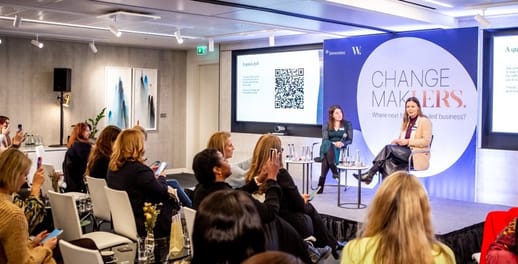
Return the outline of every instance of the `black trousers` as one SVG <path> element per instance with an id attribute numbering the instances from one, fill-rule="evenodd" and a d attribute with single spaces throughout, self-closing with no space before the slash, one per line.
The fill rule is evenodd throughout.
<path id="1" fill-rule="evenodd" d="M 333 148 L 335 147 L 331 146 L 322 158 L 321 169 L 321 176 L 320 176 L 318 185 L 323 187 L 325 183 L 328 172 L 330 168 L 333 173 L 337 174 L 338 172 L 335 162 L 335 153 Z"/>
<path id="2" fill-rule="evenodd" d="M 313 224 L 314 236 L 317 240 L 315 244 L 316 247 L 323 247 L 327 245 L 331 247 L 331 248 L 335 248 L 337 244 L 337 240 L 335 236 L 327 229 L 320 215 L 310 202 L 304 205 L 304 211 L 306 215 L 308 215 L 311 219 Z"/>
<path id="3" fill-rule="evenodd" d="M 369 170 L 369 176 L 372 177 L 376 172 L 380 172 L 383 178 L 397 171 L 404 170 L 408 170 L 408 160 L 412 150 L 407 146 L 401 146 L 393 144 L 389 144 L 384 147 L 373 160 L 373 166 Z"/>
<path id="4" fill-rule="evenodd" d="M 297 232 L 290 224 L 280 217 L 276 217 L 274 220 L 266 224 L 263 223 L 263 227 L 265 231 L 265 237 L 266 241 L 265 250 L 277 250 L 289 253 L 294 255 L 298 257 L 305 263 L 312 263 L 307 250 L 308 246 L 303 240 Z"/>

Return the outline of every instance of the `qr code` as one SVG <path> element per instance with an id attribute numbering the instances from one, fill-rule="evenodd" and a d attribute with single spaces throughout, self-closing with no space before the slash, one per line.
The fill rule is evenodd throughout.
<path id="1" fill-rule="evenodd" d="M 304 68 L 292 68 L 288 69 L 275 69 L 275 109 L 304 109 Z"/>

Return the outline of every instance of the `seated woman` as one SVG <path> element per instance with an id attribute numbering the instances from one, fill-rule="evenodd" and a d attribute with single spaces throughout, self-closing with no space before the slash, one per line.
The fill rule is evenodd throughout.
<path id="1" fill-rule="evenodd" d="M 490 264 L 497 264 L 501 263 L 512 264 L 518 264 L 518 234 L 516 230 L 518 218 L 514 218 L 500 233 L 497 237 L 495 241 L 491 243 L 487 252 L 485 263 Z"/>
<path id="2" fill-rule="evenodd" d="M 373 161 L 373 166 L 367 171 L 361 175 L 353 174 L 356 178 L 361 177 L 361 180 L 369 184 L 376 172 L 380 172 L 384 178 L 396 171 L 402 170 L 406 171 L 411 164 L 407 164 L 412 150 L 425 150 L 429 148 L 432 137 L 432 126 L 430 120 L 423 114 L 419 100 L 415 97 L 409 97 L 405 103 L 405 109 L 402 122 L 400 136 L 396 139 L 392 141 L 390 145 L 386 145 L 378 154 Z M 426 170 L 429 166 L 430 153 L 417 153 L 412 157 L 413 167 L 417 170 Z"/>
<path id="3" fill-rule="evenodd" d="M 232 158 L 235 148 L 232 142 L 231 134 L 229 132 L 221 131 L 213 134 L 210 138 L 208 143 L 207 148 L 213 148 L 218 150 L 223 154 L 224 158 L 228 160 Z M 242 187 L 245 183 L 246 173 L 249 168 L 251 164 L 251 160 L 249 159 L 235 164 L 231 164 L 231 169 L 232 173 L 225 181 L 233 188 L 237 188 Z"/>
<path id="4" fill-rule="evenodd" d="M 320 250 L 306 244 L 293 227 L 288 223 L 278 216 L 279 202 L 281 191 L 276 181 L 276 177 L 278 172 L 280 159 L 276 158 L 272 158 L 264 164 L 262 171 L 251 181 L 240 189 L 249 195 L 259 189 L 258 184 L 263 188 L 265 196 L 264 204 L 252 198 L 260 217 L 264 229 L 267 236 L 265 249 L 270 250 L 279 250 L 293 254 L 299 257 L 307 263 L 315 263 L 319 261 L 321 254 Z M 198 209 L 200 205 L 210 194 L 220 190 L 233 190 L 225 180 L 231 173 L 230 166 L 221 153 L 215 149 L 206 149 L 194 155 L 192 167 L 198 182 L 194 192 L 193 205 L 194 209 Z"/>
<path id="5" fill-rule="evenodd" d="M 340 150 L 345 148 L 352 143 L 353 137 L 353 131 L 351 122 L 344 120 L 343 111 L 341 107 L 337 105 L 333 105 L 329 107 L 328 114 L 328 121 L 322 128 L 322 143 L 320 148 L 321 170 L 321 174 L 318 185 L 320 189 L 316 192 L 319 194 L 323 193 L 326 178 L 329 170 L 331 170 L 334 178 L 338 178 L 339 176 L 337 165 L 339 161 Z"/>
<path id="6" fill-rule="evenodd" d="M 377 191 L 369 207 L 365 222 L 361 227 L 358 238 L 348 242 L 342 252 L 341 264 L 358 263 L 426 263 L 455 264 L 455 256 L 450 248 L 435 239 L 431 219 L 431 209 L 426 191 L 416 177 L 406 172 L 401 171 L 393 174 L 384 181 Z"/>
<path id="7" fill-rule="evenodd" d="M 85 193 L 87 192 L 84 180 L 84 175 L 86 170 L 88 158 L 92 147 L 92 145 L 89 140 L 90 132 L 90 128 L 88 124 L 84 123 L 77 123 L 74 127 L 67 144 L 68 149 L 65 154 L 65 158 L 63 164 L 63 169 L 66 185 L 66 192 L 81 192 Z"/>
<path id="8" fill-rule="evenodd" d="M 52 251 L 56 246 L 57 242 L 57 238 L 52 238 L 48 240 L 42 245 L 40 245 L 42 239 L 46 237 L 46 233 L 36 236 L 31 242 L 29 239 L 28 224 L 23 211 L 17 206 L 12 203 L 12 194 L 19 191 L 22 185 L 26 183 L 26 178 L 31 166 L 31 160 L 22 152 L 14 148 L 10 148 L 0 154 L 0 248 L 0 263 L 56 263 L 52 256 Z"/>
<path id="9" fill-rule="evenodd" d="M 108 187 L 118 190 L 123 190 L 127 192 L 130 200 L 137 227 L 138 236 L 146 236 L 145 224 L 145 218 L 143 208 L 145 202 L 156 204 L 161 203 L 160 213 L 157 218 L 154 230 L 154 236 L 158 238 L 165 237 L 169 237 L 173 212 L 179 208 L 176 200 L 171 199 L 168 190 L 168 186 L 164 175 L 155 176 L 151 168 L 144 164 L 144 136 L 140 131 L 133 129 L 128 129 L 121 132 L 117 138 L 113 146 L 113 153 L 110 160 L 107 181 Z"/>
<path id="10" fill-rule="evenodd" d="M 194 255 L 192 261 L 193 264 L 218 263 L 238 264 L 249 257 L 265 250 L 265 238 L 260 217 L 256 207 L 249 195 L 243 192 L 228 189 L 214 192 L 207 196 L 198 208 L 194 223 L 192 239 Z"/>
<path id="11" fill-rule="evenodd" d="M 92 149 L 88 159 L 85 175 L 90 176 L 95 178 L 99 178 L 106 179 L 108 171 L 108 166 L 112 152 L 113 141 L 114 142 L 121 131 L 117 126 L 109 125 L 102 130 L 97 139 L 95 145 Z"/>
<path id="12" fill-rule="evenodd" d="M 23 209 L 25 215 L 28 223 L 29 233 L 33 235 L 33 232 L 39 224 L 43 222 L 46 216 L 45 205 L 41 199 L 40 194 L 41 187 L 45 179 L 45 173 L 43 167 L 39 167 L 34 174 L 29 194 L 25 197 L 18 192 L 13 193 L 13 203 L 19 207 Z M 41 230 L 41 226 L 37 229 Z"/>
<path id="13" fill-rule="evenodd" d="M 286 169 L 280 168 L 277 177 L 277 181 L 281 188 L 282 192 L 280 203 L 279 215 L 294 227 L 302 237 L 306 238 L 312 235 L 316 238 L 315 246 L 328 249 L 327 257 L 332 250 L 333 255 L 337 260 L 339 257 L 339 251 L 341 248 L 336 238 L 326 228 L 320 215 L 308 200 L 309 194 L 301 195 L 292 177 Z M 272 149 L 279 153 L 282 152 L 281 141 L 278 136 L 270 134 L 265 134 L 260 137 L 253 151 L 252 165 L 247 175 L 247 182 L 252 181 L 256 175 L 260 175 L 263 166 L 270 157 Z M 280 165 L 282 163 L 282 154 L 279 158 Z M 261 187 L 258 192 L 258 195 L 262 193 Z"/>
<path id="14" fill-rule="evenodd" d="M 189 197 L 185 191 L 185 190 L 176 179 L 167 179 L 166 181 L 168 185 L 175 189 L 176 189 L 176 193 L 178 198 L 180 201 L 182 206 L 186 206 L 187 207 L 192 208 L 192 201 L 191 197 Z M 133 128 L 143 133 L 144 137 L 144 141 L 147 141 L 147 132 L 145 128 L 139 125 L 138 121 L 137 124 Z M 154 172 L 158 169 L 158 165 L 154 166 L 152 163 L 151 168 Z"/>

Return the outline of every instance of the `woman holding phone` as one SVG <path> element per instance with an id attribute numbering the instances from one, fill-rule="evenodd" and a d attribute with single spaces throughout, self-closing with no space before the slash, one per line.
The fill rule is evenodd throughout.
<path id="1" fill-rule="evenodd" d="M 328 248 L 327 257 L 331 252 L 336 259 L 339 259 L 339 250 L 343 247 L 331 233 L 326 228 L 320 215 L 309 201 L 309 195 L 300 193 L 292 177 L 286 169 L 280 168 L 277 177 L 277 181 L 281 188 L 282 192 L 280 203 L 279 215 L 296 229 L 302 238 L 306 238 L 312 236 L 316 238 L 315 246 L 319 248 Z M 262 168 L 270 156 L 276 156 L 271 153 L 282 153 L 281 141 L 278 136 L 270 134 L 265 134 L 260 137 L 254 149 L 251 163 L 252 165 L 247 174 L 247 182 L 253 180 L 255 176 L 260 175 Z M 262 193 L 262 189 L 260 188 L 256 195 L 260 197 Z M 282 167 L 282 155 L 280 155 L 280 163 Z"/>
<path id="2" fill-rule="evenodd" d="M 41 233 L 35 237 L 31 242 L 29 239 L 28 224 L 24 212 L 11 201 L 12 194 L 19 191 L 22 185 L 26 183 L 26 178 L 29 172 L 31 164 L 31 160 L 22 152 L 14 148 L 10 148 L 0 154 L 0 238 L 1 244 L 0 263 L 56 263 L 52 256 L 52 250 L 56 247 L 57 241 L 55 237 L 48 240 L 42 245 L 39 243 L 47 236 L 46 232 Z"/>

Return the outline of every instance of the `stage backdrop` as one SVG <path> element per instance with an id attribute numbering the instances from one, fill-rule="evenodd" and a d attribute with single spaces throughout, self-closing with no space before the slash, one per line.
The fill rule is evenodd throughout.
<path id="1" fill-rule="evenodd" d="M 352 37 L 344 39 L 325 40 L 324 45 L 324 110 L 334 103 L 343 106 L 346 119 L 351 121 L 355 130 L 352 148 L 354 152 L 358 149 L 365 163 L 370 165 L 373 158 L 383 147 L 399 135 L 405 99 L 414 95 L 420 100 L 424 114 L 432 121 L 433 139 L 430 169 L 414 173 L 421 178 L 431 196 L 461 200 L 474 201 L 477 109 L 477 28 L 465 28 L 450 30 L 435 30 Z M 323 120 L 327 120 L 327 110 L 324 114 Z"/>

